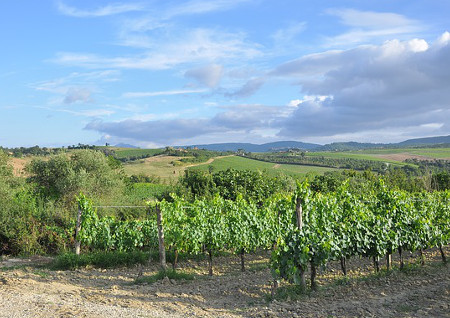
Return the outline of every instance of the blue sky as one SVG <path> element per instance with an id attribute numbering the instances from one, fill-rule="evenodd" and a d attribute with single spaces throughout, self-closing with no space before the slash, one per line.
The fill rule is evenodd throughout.
<path id="1" fill-rule="evenodd" d="M 0 4 L 0 37 L 1 41 L 0 78 L 0 146 L 57 146 L 81 143 L 128 143 L 144 147 L 225 142 L 246 142 L 261 143 L 279 140 L 294 140 L 322 143 L 338 141 L 395 142 L 410 138 L 450 134 L 450 1 L 425 0 L 351 1 L 263 0 L 119 1 L 24 1 L 2 0 Z"/>

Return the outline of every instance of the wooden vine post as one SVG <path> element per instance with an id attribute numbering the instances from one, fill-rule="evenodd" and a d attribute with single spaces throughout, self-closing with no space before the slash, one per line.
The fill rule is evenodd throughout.
<path id="1" fill-rule="evenodd" d="M 75 254 L 80 256 L 81 242 L 79 238 L 79 234 L 81 230 L 81 221 L 82 211 L 81 206 L 82 205 L 78 204 L 78 209 L 76 225 L 75 242 Z"/>
<path id="2" fill-rule="evenodd" d="M 158 238 L 159 248 L 160 265 L 162 270 L 165 271 L 167 266 L 166 263 L 165 243 L 164 240 L 163 219 L 162 213 L 160 208 L 158 204 L 157 204 L 155 208 L 157 215 Z"/>
<path id="3" fill-rule="evenodd" d="M 300 197 L 298 195 L 296 202 L 296 214 L 297 228 L 301 231 L 303 226 L 302 209 L 302 202 Z M 299 264 L 298 270 L 299 268 L 300 276 L 300 285 L 301 289 L 305 290 L 306 289 L 305 270 L 306 270 L 304 266 L 300 265 Z M 313 283 L 313 276 L 311 276 L 312 281 Z"/>
<path id="4" fill-rule="evenodd" d="M 271 290 L 271 294 L 272 298 L 274 298 L 277 290 L 278 288 L 278 279 L 276 278 L 274 278 Z M 277 216 L 278 222 L 278 226 L 280 226 L 280 211 L 278 210 Z M 276 242 L 274 242 L 272 247 L 274 251 L 277 247 L 277 246 Z"/>

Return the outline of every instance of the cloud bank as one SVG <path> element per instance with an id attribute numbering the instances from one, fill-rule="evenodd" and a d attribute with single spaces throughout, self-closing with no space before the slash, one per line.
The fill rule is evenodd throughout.
<path id="1" fill-rule="evenodd" d="M 319 136 L 340 136 L 356 134 L 369 135 L 378 131 L 387 134 L 402 131 L 406 133 L 413 131 L 435 135 L 450 131 L 450 33 L 446 32 L 431 44 L 419 38 L 406 41 L 392 40 L 379 45 L 366 45 L 347 50 L 331 51 L 309 55 L 281 64 L 268 73 L 264 79 L 250 80 L 236 95 L 245 95 L 255 93 L 267 80 L 282 79 L 292 81 L 306 97 L 298 100 L 286 99 L 286 105 L 271 106 L 257 105 L 244 105 L 222 108 L 212 117 L 200 119 L 182 119 L 143 121 L 129 119 L 116 122 L 107 122 L 97 121 L 89 123 L 85 128 L 116 137 L 162 144 L 183 143 L 183 140 L 195 137 L 206 137 L 211 134 L 240 132 L 242 134 L 254 135 L 256 131 L 270 131 L 273 138 L 310 139 Z M 201 72 L 197 71 L 193 74 L 202 79 Z"/>

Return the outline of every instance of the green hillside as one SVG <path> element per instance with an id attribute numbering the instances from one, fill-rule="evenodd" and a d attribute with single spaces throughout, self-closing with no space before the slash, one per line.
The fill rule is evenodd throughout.
<path id="1" fill-rule="evenodd" d="M 216 159 L 210 164 L 191 167 L 188 169 L 195 169 L 204 171 L 208 171 L 212 167 L 213 171 L 225 170 L 231 168 L 240 170 L 265 171 L 271 175 L 282 173 L 293 176 L 301 176 L 310 173 L 319 174 L 323 174 L 324 172 L 337 170 L 332 168 L 328 168 L 302 165 L 276 164 L 235 156 L 221 158 Z"/>

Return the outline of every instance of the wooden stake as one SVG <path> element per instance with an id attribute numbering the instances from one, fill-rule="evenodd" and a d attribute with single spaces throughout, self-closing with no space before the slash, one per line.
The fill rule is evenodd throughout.
<path id="1" fill-rule="evenodd" d="M 242 248 L 240 255 L 241 263 L 241 272 L 245 272 L 245 260 L 244 256 L 245 254 L 245 250 Z"/>
<path id="2" fill-rule="evenodd" d="M 302 202 L 300 197 L 297 197 L 296 204 L 296 212 L 297 228 L 301 231 L 303 226 L 302 213 Z M 300 287 L 302 290 L 306 290 L 306 283 L 305 274 L 306 268 L 300 265 L 298 268 L 300 275 Z M 312 279 L 312 275 L 311 273 L 311 277 Z"/>
<path id="3" fill-rule="evenodd" d="M 302 215 L 302 205 L 301 198 L 299 197 L 297 197 L 296 206 L 296 212 L 297 226 L 299 230 L 301 230 L 303 226 Z"/>
<path id="4" fill-rule="evenodd" d="M 386 267 L 389 272 L 392 262 L 392 254 L 388 252 L 386 255 Z"/>
<path id="5" fill-rule="evenodd" d="M 424 266 L 425 264 L 425 260 L 423 252 L 423 248 L 420 248 L 419 251 L 420 262 L 421 266 Z"/>
<path id="6" fill-rule="evenodd" d="M 317 284 L 316 280 L 317 270 L 316 266 L 312 260 L 310 264 L 311 266 L 311 274 L 310 278 L 311 282 L 311 289 L 315 291 L 317 290 Z"/>
<path id="7" fill-rule="evenodd" d="M 379 260 L 378 256 L 375 257 L 374 255 L 373 260 L 376 273 L 378 273 L 380 269 L 379 266 Z"/>
<path id="8" fill-rule="evenodd" d="M 156 205 L 155 210 L 156 208 L 157 217 L 158 237 L 159 248 L 160 264 L 162 270 L 165 271 L 167 266 L 166 263 L 166 255 L 165 248 L 164 235 L 163 224 L 162 226 L 163 221 L 163 217 L 159 205 Z"/>
<path id="9" fill-rule="evenodd" d="M 347 276 L 346 263 L 346 259 L 345 257 L 341 257 L 341 268 L 344 275 L 345 276 Z"/>
<path id="10" fill-rule="evenodd" d="M 178 249 L 175 249 L 174 252 L 174 260 L 172 266 L 173 270 L 175 271 L 177 267 L 178 255 Z"/>
<path id="11" fill-rule="evenodd" d="M 404 262 L 402 250 L 402 247 L 399 247 L 398 249 L 400 260 L 400 269 L 403 269 L 404 267 Z"/>
<path id="12" fill-rule="evenodd" d="M 81 245 L 81 243 L 79 239 L 79 234 L 81 230 L 81 222 L 82 210 L 80 205 L 78 203 L 78 209 L 76 225 L 75 242 L 75 253 L 76 255 L 80 255 Z"/>
<path id="13" fill-rule="evenodd" d="M 213 276 L 213 272 L 212 259 L 212 253 L 209 249 L 208 251 L 208 255 L 209 271 L 209 276 Z"/>
<path id="14" fill-rule="evenodd" d="M 442 261 L 445 263 L 447 263 L 447 259 L 445 253 L 443 249 L 443 246 L 441 245 L 439 245 L 439 247 L 441 255 Z"/>

